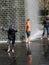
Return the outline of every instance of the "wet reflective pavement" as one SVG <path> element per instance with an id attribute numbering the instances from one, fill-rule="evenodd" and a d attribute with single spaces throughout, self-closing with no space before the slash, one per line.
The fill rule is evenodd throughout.
<path id="1" fill-rule="evenodd" d="M 15 53 L 14 54 L 10 52 L 10 54 L 7 53 L 7 44 L 0 44 L 0 65 L 49 65 L 49 41 L 45 38 L 42 40 L 38 39 L 34 41 L 31 42 L 31 49 L 32 57 L 33 59 L 31 64 L 28 64 L 26 60 L 27 56 L 26 51 L 25 43 L 17 43 L 15 46 Z"/>
<path id="2" fill-rule="evenodd" d="M 37 40 L 32 42 L 31 45 L 31 47 L 32 51 L 31 49 L 33 57 L 33 61 L 32 65 L 49 65 L 49 54 L 47 51 L 49 49 L 48 46 L 49 41 L 45 38 L 43 40 L 37 39 Z M 46 55 L 47 53 L 48 55 Z"/>
<path id="3" fill-rule="evenodd" d="M 26 53 L 25 47 L 25 43 L 21 44 L 23 43 L 19 43 L 15 45 L 15 53 L 11 53 L 10 51 L 10 55 L 8 52 L 7 54 L 7 44 L 0 44 L 0 65 L 26 65 L 26 55 L 25 51 Z"/>

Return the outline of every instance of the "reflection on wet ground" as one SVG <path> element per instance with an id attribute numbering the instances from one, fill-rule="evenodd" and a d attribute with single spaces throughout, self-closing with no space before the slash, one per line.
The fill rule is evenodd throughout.
<path id="1" fill-rule="evenodd" d="M 38 39 L 34 41 L 32 41 L 30 45 L 31 49 L 32 59 L 32 63 L 31 64 L 27 63 L 27 53 L 25 43 L 17 43 L 15 46 L 15 53 L 10 53 L 12 52 L 8 53 L 7 52 L 7 44 L 0 44 L 0 65 L 49 65 L 49 41 L 45 38 L 42 40 Z M 29 51 L 29 53 L 30 53 L 30 52 Z"/>
<path id="2" fill-rule="evenodd" d="M 10 53 L 12 52 L 8 53 L 7 52 L 7 44 L 0 44 L 0 65 L 26 65 L 26 56 L 25 43 L 19 43 L 15 45 L 15 53 Z"/>
<path id="3" fill-rule="evenodd" d="M 48 49 L 49 49 L 48 45 L 49 41 L 45 38 L 43 40 L 39 39 L 36 40 L 31 43 L 31 49 L 33 57 L 33 65 L 49 65 L 49 56 Z"/>

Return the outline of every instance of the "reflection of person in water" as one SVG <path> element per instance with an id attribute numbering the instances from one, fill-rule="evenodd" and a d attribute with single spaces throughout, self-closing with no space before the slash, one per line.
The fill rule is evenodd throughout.
<path id="1" fill-rule="evenodd" d="M 10 52 L 12 46 L 12 53 L 13 51 L 14 53 L 14 49 L 15 37 L 15 32 L 17 32 L 17 30 L 15 30 L 12 26 L 11 24 L 9 28 L 10 29 L 4 28 L 1 26 L 2 30 L 7 32 L 8 34 L 8 43 L 9 43 L 7 52 Z M 11 44 L 12 42 L 12 45 Z"/>
<path id="2" fill-rule="evenodd" d="M 27 44 L 30 44 L 30 19 L 27 19 L 26 24 L 26 30 L 27 40 Z"/>

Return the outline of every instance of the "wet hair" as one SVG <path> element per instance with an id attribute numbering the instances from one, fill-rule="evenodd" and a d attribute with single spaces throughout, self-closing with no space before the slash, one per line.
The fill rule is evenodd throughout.
<path id="1" fill-rule="evenodd" d="M 30 21 L 30 19 L 27 19 L 27 21 Z"/>

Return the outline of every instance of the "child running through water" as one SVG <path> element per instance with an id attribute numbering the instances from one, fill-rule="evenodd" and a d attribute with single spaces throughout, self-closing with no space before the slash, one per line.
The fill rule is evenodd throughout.
<path id="1" fill-rule="evenodd" d="M 17 28 L 16 31 L 12 26 L 11 24 L 9 28 L 10 29 L 5 28 L 1 26 L 1 28 L 2 30 L 7 32 L 8 34 L 8 43 L 9 43 L 7 52 L 10 52 L 11 49 L 14 54 L 14 49 L 15 37 L 15 33 L 17 32 Z M 12 46 L 12 50 L 11 48 Z M 12 44 L 12 45 L 11 46 L 11 44 Z"/>

